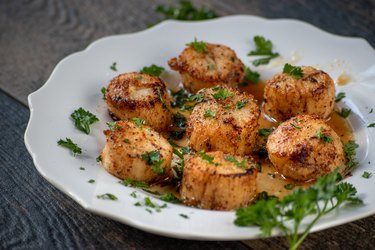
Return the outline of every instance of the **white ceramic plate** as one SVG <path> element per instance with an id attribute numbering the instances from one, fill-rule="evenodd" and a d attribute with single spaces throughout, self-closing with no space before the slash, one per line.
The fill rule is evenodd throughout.
<path id="1" fill-rule="evenodd" d="M 30 120 L 25 135 L 25 142 L 37 169 L 48 181 L 71 197 L 86 209 L 148 232 L 173 237 L 189 239 L 230 240 L 250 239 L 259 237 L 259 229 L 255 227 L 238 227 L 233 224 L 235 213 L 203 210 L 179 205 L 170 204 L 160 212 L 149 213 L 142 207 L 133 206 L 138 201 L 142 201 L 148 194 L 137 190 L 138 198 L 129 196 L 135 189 L 119 185 L 117 179 L 104 171 L 95 160 L 104 144 L 104 136 L 102 132 L 106 127 L 105 122 L 110 121 L 100 89 L 108 84 L 110 80 L 120 72 L 138 71 L 144 66 L 155 64 L 168 68 L 167 61 L 181 52 L 187 43 L 196 37 L 200 40 L 227 45 L 231 47 L 245 64 L 251 67 L 250 58 L 246 54 L 255 47 L 251 39 L 256 35 L 262 35 L 273 42 L 275 50 L 283 56 L 278 62 L 272 62 L 272 66 L 257 68 L 263 79 L 268 79 L 275 73 L 280 71 L 285 62 L 301 65 L 312 65 L 327 71 L 335 80 L 342 72 L 352 77 L 347 85 L 337 88 L 337 92 L 345 91 L 347 96 L 340 105 L 349 106 L 353 111 L 349 119 L 354 129 L 357 143 L 361 146 L 356 155 L 361 164 L 347 180 L 355 185 L 364 201 L 364 206 L 342 209 L 323 218 L 314 227 L 312 231 L 316 231 L 365 217 L 375 213 L 375 196 L 370 194 L 375 188 L 374 178 L 366 179 L 361 177 L 363 171 L 374 172 L 375 156 L 374 150 L 375 140 L 375 128 L 371 129 L 366 128 L 367 124 L 375 121 L 375 112 L 369 113 L 375 106 L 375 52 L 364 39 L 349 38 L 332 35 L 300 21 L 282 19 L 270 20 L 252 16 L 231 16 L 203 22 L 187 22 L 165 21 L 147 30 L 136 33 L 106 37 L 94 42 L 86 50 L 69 55 L 59 63 L 44 86 L 29 96 L 29 104 L 31 112 Z M 76 130 L 69 116 L 77 107 L 82 107 L 96 114 L 101 121 L 93 125 L 90 136 Z M 56 145 L 58 140 L 66 137 L 73 139 L 84 150 L 81 156 L 73 157 L 69 151 Z M 104 193 L 113 193 L 120 199 L 116 201 L 98 199 L 96 195 Z M 177 84 L 178 75 L 168 70 L 171 76 L 167 79 L 169 84 Z M 117 62 L 118 72 L 111 71 L 109 67 L 113 62 Z M 150 198 L 157 204 L 164 204 L 159 199 Z M 179 214 L 186 214 L 190 219 L 183 218 Z M 94 179 L 95 183 L 89 184 L 88 179 Z"/>

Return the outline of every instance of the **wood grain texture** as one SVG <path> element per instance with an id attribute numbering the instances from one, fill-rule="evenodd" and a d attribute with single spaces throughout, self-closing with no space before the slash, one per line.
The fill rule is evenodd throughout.
<path id="1" fill-rule="evenodd" d="M 29 116 L 28 108 L 0 92 L 0 136 L 1 140 L 0 151 L 0 249 L 177 249 L 247 249 L 241 242 L 211 242 L 180 240 L 149 234 L 103 217 L 95 215 L 86 211 L 70 198 L 53 187 L 38 174 L 24 145 L 23 136 Z"/>
<path id="2" fill-rule="evenodd" d="M 97 248 L 101 249 L 120 248 L 143 249 L 202 249 L 244 249 L 244 244 L 237 242 L 206 242 L 178 240 L 152 235 L 102 217 L 87 212 L 39 176 L 23 143 L 23 134 L 28 118 L 27 108 L 21 104 L 26 104 L 27 95 L 42 86 L 58 62 L 67 55 L 85 48 L 90 43 L 103 36 L 139 31 L 161 20 L 163 16 L 154 12 L 155 5 L 175 3 L 179 1 L 161 0 L 154 1 L 140 0 L 117 0 L 109 1 L 103 0 L 81 1 L 68 0 L 64 1 L 53 0 L 15 1 L 0 1 L 0 89 L 21 102 L 19 103 L 0 92 L 0 131 L 1 135 L 0 154 L 0 249 L 36 249 Z M 243 14 L 257 15 L 269 18 L 294 18 L 308 22 L 330 32 L 342 35 L 364 37 L 375 47 L 375 1 L 334 1 L 282 0 L 278 1 L 266 0 L 259 1 L 251 0 L 195 0 L 196 5 L 204 4 L 213 9 L 220 15 Z M 361 220 L 310 235 L 300 249 L 375 249 L 375 215 Z M 247 247 L 251 249 L 284 249 L 288 246 L 283 238 L 246 241 Z"/>

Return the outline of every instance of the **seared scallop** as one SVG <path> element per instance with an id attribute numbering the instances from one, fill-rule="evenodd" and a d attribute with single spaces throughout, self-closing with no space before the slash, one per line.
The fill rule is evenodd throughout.
<path id="1" fill-rule="evenodd" d="M 267 148 L 269 159 L 275 167 L 278 172 L 288 178 L 299 181 L 305 181 L 317 179 L 317 177 L 327 175 L 338 167 L 342 173 L 345 168 L 345 156 L 342 143 L 339 137 L 331 127 L 326 124 L 324 120 L 316 116 L 306 115 L 301 115 L 290 119 L 280 124 L 276 130 L 272 132 L 267 141 Z"/>
<path id="2" fill-rule="evenodd" d="M 284 121 L 292 117 L 305 114 L 316 115 L 324 119 L 328 118 L 333 110 L 335 101 L 335 86 L 331 77 L 323 71 L 310 67 L 301 67 L 303 74 L 302 78 L 296 79 L 293 75 L 286 73 L 277 74 L 267 82 L 264 91 L 264 110 L 267 115 L 278 121 Z"/>
<path id="3" fill-rule="evenodd" d="M 204 153 L 202 150 L 194 155 L 186 155 L 184 171 L 180 190 L 181 198 L 185 204 L 200 207 L 207 209 L 222 210 L 230 210 L 246 206 L 253 199 L 256 194 L 256 180 L 257 170 L 253 168 L 249 159 L 238 156 L 228 155 L 220 151 Z"/>
<path id="4" fill-rule="evenodd" d="M 202 90 L 197 94 L 203 95 L 205 100 L 195 106 L 191 115 L 188 119 L 186 133 L 190 140 L 189 145 L 196 151 L 202 150 L 209 151 L 221 151 L 228 153 L 242 155 L 249 154 L 254 147 L 258 129 L 258 121 L 260 112 L 256 102 L 252 95 L 240 92 L 232 88 L 221 86 Z"/>
<path id="5" fill-rule="evenodd" d="M 124 73 L 112 79 L 108 86 L 106 93 L 106 100 L 109 112 L 118 119 L 122 120 L 129 119 L 133 117 L 138 117 L 146 120 L 147 124 L 159 132 L 162 131 L 167 130 L 171 122 L 172 113 L 169 109 L 171 98 L 168 93 L 165 85 L 160 78 L 146 74 L 138 73 Z"/>
<path id="6" fill-rule="evenodd" d="M 118 121 L 112 126 L 112 130 L 103 131 L 106 137 L 106 144 L 101 154 L 102 166 L 111 174 L 122 179 L 134 179 L 132 180 L 151 182 L 170 177 L 172 177 L 171 167 L 172 157 L 173 156 L 172 147 L 165 138 L 162 137 L 159 133 L 155 132 L 152 128 L 141 123 L 140 120 L 134 119 L 136 121 Z"/>
<path id="7" fill-rule="evenodd" d="M 203 88 L 207 88 L 218 85 L 236 86 L 244 79 L 244 65 L 233 50 L 228 47 L 223 45 L 200 42 L 201 46 L 199 50 L 193 46 L 185 48 L 178 58 L 171 58 L 168 63 L 173 70 L 179 71 L 183 85 L 190 92 L 194 93 Z"/>

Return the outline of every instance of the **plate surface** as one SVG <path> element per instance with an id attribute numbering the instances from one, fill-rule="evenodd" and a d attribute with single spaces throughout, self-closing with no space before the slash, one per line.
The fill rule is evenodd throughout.
<path id="1" fill-rule="evenodd" d="M 323 218 L 314 227 L 312 231 L 316 231 L 365 217 L 375 213 L 375 196 L 370 194 L 375 188 L 374 178 L 366 179 L 361 177 L 363 171 L 375 172 L 372 166 L 375 162 L 375 129 L 367 128 L 367 124 L 375 122 L 375 112 L 370 112 L 375 106 L 375 52 L 365 40 L 358 38 L 349 38 L 332 35 L 300 21 L 283 19 L 269 20 L 252 16 L 232 16 L 201 22 L 187 22 L 165 21 L 149 29 L 137 33 L 105 37 L 94 42 L 83 51 L 72 54 L 61 61 L 55 68 L 47 82 L 37 91 L 31 94 L 28 99 L 31 112 L 29 123 L 25 135 L 25 142 L 37 169 L 41 175 L 88 210 L 149 232 L 166 236 L 189 239 L 228 240 L 250 239 L 259 237 L 259 229 L 255 227 L 238 227 L 233 224 L 235 213 L 203 210 L 179 205 L 170 204 L 159 212 L 148 213 L 144 206 L 138 207 L 133 204 L 150 195 L 142 191 L 137 191 L 137 198 L 129 196 L 135 189 L 118 184 L 118 179 L 105 172 L 95 160 L 104 145 L 104 136 L 102 132 L 106 128 L 105 121 L 110 121 L 100 89 L 120 72 L 139 71 L 142 67 L 154 64 L 163 66 L 168 72 L 164 79 L 170 84 L 178 84 L 178 75 L 170 70 L 167 64 L 168 59 L 178 55 L 188 43 L 196 37 L 201 40 L 213 43 L 225 44 L 235 50 L 240 59 L 247 65 L 253 67 L 247 53 L 255 47 L 251 39 L 256 35 L 261 35 L 273 42 L 275 51 L 279 52 L 283 58 L 273 61 L 269 66 L 256 68 L 265 80 L 280 71 L 285 62 L 300 65 L 309 65 L 321 68 L 335 79 L 344 73 L 351 78 L 346 85 L 337 87 L 337 92 L 345 91 L 347 96 L 339 105 L 351 108 L 353 112 L 348 118 L 354 130 L 357 142 L 360 146 L 357 155 L 360 165 L 347 180 L 356 186 L 360 196 L 365 202 L 364 206 L 353 208 L 344 208 Z M 80 106 L 97 115 L 101 122 L 93 124 L 90 136 L 78 131 L 69 117 L 72 112 Z M 57 141 L 68 137 L 84 149 L 82 155 L 73 157 L 69 151 L 57 146 Z M 105 193 L 115 194 L 120 200 L 115 201 L 99 199 L 95 196 Z M 117 62 L 118 73 L 109 69 L 113 62 Z M 150 197 L 156 204 L 163 205 L 163 201 Z M 89 179 L 94 179 L 96 183 L 88 183 Z M 179 214 L 188 215 L 188 220 Z"/>

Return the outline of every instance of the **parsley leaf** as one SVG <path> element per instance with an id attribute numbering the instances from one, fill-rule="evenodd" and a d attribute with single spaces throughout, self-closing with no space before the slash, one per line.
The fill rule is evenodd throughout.
<path id="1" fill-rule="evenodd" d="M 341 111 L 336 111 L 336 113 L 340 116 L 344 118 L 346 118 L 350 115 L 351 111 L 351 109 L 346 108 L 342 108 Z"/>
<path id="2" fill-rule="evenodd" d="M 133 117 L 132 120 L 134 123 L 136 127 L 141 128 L 142 128 L 142 125 L 145 124 L 145 120 L 141 118 Z"/>
<path id="3" fill-rule="evenodd" d="M 94 123 L 99 120 L 96 116 L 88 111 L 84 110 L 81 106 L 80 108 L 74 111 L 71 115 L 71 117 L 74 121 L 75 127 L 87 134 L 91 133 L 90 132 L 90 125 Z"/>
<path id="4" fill-rule="evenodd" d="M 230 91 L 228 89 L 220 88 L 218 89 L 217 89 L 215 93 L 212 94 L 213 97 L 217 100 L 225 100 L 230 97 L 234 96 L 234 94 Z"/>
<path id="5" fill-rule="evenodd" d="M 320 127 L 316 132 L 315 136 L 316 138 L 321 140 L 326 144 L 327 144 L 333 141 L 332 137 L 324 133 L 323 132 L 323 127 Z"/>
<path id="6" fill-rule="evenodd" d="M 295 128 L 297 129 L 301 129 L 299 126 L 293 123 L 290 124 L 290 125 Z"/>
<path id="7" fill-rule="evenodd" d="M 147 67 L 148 66 L 143 67 L 141 71 L 139 72 L 142 73 L 147 74 L 159 77 L 163 72 L 165 69 L 163 67 L 153 64 L 152 65 Z"/>
<path id="8" fill-rule="evenodd" d="M 107 91 L 105 87 L 102 87 L 101 90 L 102 95 L 103 95 L 102 99 L 105 100 L 106 100 L 106 91 Z"/>
<path id="9" fill-rule="evenodd" d="M 336 103 L 341 101 L 342 99 L 346 97 L 346 96 L 345 92 L 339 92 L 336 96 L 335 101 Z"/>
<path id="10" fill-rule="evenodd" d="M 129 179 L 125 179 L 121 181 L 119 181 L 119 183 L 125 186 L 128 186 L 138 188 L 143 188 L 141 189 L 147 188 L 145 189 L 149 188 L 149 184 L 147 182 L 134 180 L 135 179 L 127 178 Z"/>
<path id="11" fill-rule="evenodd" d="M 210 109 L 209 109 L 205 111 L 204 116 L 206 118 L 211 118 L 215 117 L 216 113 Z"/>
<path id="12" fill-rule="evenodd" d="M 197 38 L 194 38 L 194 41 L 190 43 L 187 43 L 186 46 L 192 47 L 194 49 L 198 52 L 201 53 L 207 53 L 206 48 L 206 43 L 202 41 L 198 42 Z"/>
<path id="13" fill-rule="evenodd" d="M 375 127 L 375 123 L 371 123 L 366 127 L 371 128 Z"/>
<path id="14" fill-rule="evenodd" d="M 207 155 L 204 150 L 199 150 L 201 151 L 196 152 L 196 155 L 200 156 L 202 159 L 206 161 L 210 164 L 212 164 L 216 165 L 218 164 L 213 162 L 214 158 L 215 157 Z"/>
<path id="15" fill-rule="evenodd" d="M 262 128 L 258 130 L 258 135 L 259 135 L 266 138 L 273 132 L 273 129 Z"/>
<path id="16" fill-rule="evenodd" d="M 240 84 L 242 85 L 240 86 L 247 86 L 248 82 L 250 82 L 254 84 L 258 83 L 260 79 L 260 74 L 258 72 L 254 71 L 252 71 L 249 67 L 245 67 L 245 74 L 244 78 L 245 82 Z"/>
<path id="17" fill-rule="evenodd" d="M 187 20 L 194 20 L 192 21 L 210 19 L 218 17 L 218 16 L 214 11 L 204 7 L 197 8 L 189 1 L 183 0 L 185 1 L 180 1 L 180 7 L 166 6 L 161 5 L 157 6 L 156 11 L 160 13 L 165 14 L 164 15 L 166 19 Z"/>
<path id="18" fill-rule="evenodd" d="M 192 110 L 196 104 L 197 104 L 203 101 L 204 99 L 204 95 L 200 93 L 195 95 L 193 95 L 188 92 L 184 89 L 180 89 L 179 91 L 175 92 L 171 92 L 171 95 L 173 99 L 173 101 L 171 104 L 172 107 L 177 107 L 184 111 L 185 110 Z"/>
<path id="19" fill-rule="evenodd" d="M 56 143 L 61 146 L 67 148 L 72 152 L 74 156 L 82 153 L 82 149 L 70 139 L 68 138 L 67 137 L 65 141 L 61 139 Z"/>
<path id="20" fill-rule="evenodd" d="M 344 144 L 343 148 L 344 150 L 345 155 L 347 160 L 347 165 L 349 168 L 353 168 L 357 166 L 358 164 L 359 163 L 355 161 L 356 149 L 360 146 L 354 142 L 356 141 L 350 140 L 349 139 L 348 143 Z"/>
<path id="21" fill-rule="evenodd" d="M 372 175 L 372 173 L 365 171 L 364 171 L 362 175 L 363 178 L 369 179 Z"/>
<path id="22" fill-rule="evenodd" d="M 243 101 L 237 101 L 236 104 L 236 109 L 238 110 L 244 107 L 245 107 L 248 102 L 247 100 Z"/>
<path id="23" fill-rule="evenodd" d="M 164 201 L 174 203 L 181 203 L 181 199 L 180 201 L 174 194 L 170 193 L 166 193 L 166 194 L 161 195 L 159 198 Z"/>
<path id="24" fill-rule="evenodd" d="M 291 65 L 287 63 L 284 65 L 283 72 L 283 73 L 287 73 L 291 75 L 292 75 L 293 78 L 298 79 L 302 78 L 303 76 L 303 72 L 301 68 L 302 67 L 294 66 Z"/>
<path id="25" fill-rule="evenodd" d="M 179 214 L 179 216 L 181 216 L 183 218 L 188 219 L 189 218 L 188 215 L 184 214 Z"/>
<path id="26" fill-rule="evenodd" d="M 106 123 L 109 129 L 109 130 L 114 131 L 118 129 L 123 128 L 116 122 L 108 122 Z"/>
<path id="27" fill-rule="evenodd" d="M 292 193 L 286 196 L 280 201 L 275 198 L 271 197 L 259 200 L 254 204 L 246 208 L 241 208 L 236 211 L 236 218 L 234 223 L 239 226 L 249 226 L 256 225 L 260 226 L 263 237 L 270 236 L 275 228 L 279 229 L 286 237 L 289 244 L 289 249 L 297 249 L 309 233 L 313 225 L 322 217 L 334 210 L 345 204 L 359 205 L 363 202 L 356 196 L 357 190 L 351 183 L 341 183 L 336 185 L 338 174 L 337 169 L 326 176 L 320 177 L 315 184 L 306 189 L 298 188 Z M 304 218 L 309 215 L 314 217 L 301 234 L 299 228 Z"/>
<path id="28" fill-rule="evenodd" d="M 246 169 L 247 167 L 247 163 L 246 165 L 247 161 L 245 159 L 240 162 L 233 156 L 232 155 L 228 155 L 227 157 L 226 155 L 224 159 L 227 161 L 234 163 L 237 166 L 235 167 Z"/>
<path id="29" fill-rule="evenodd" d="M 273 48 L 273 44 L 270 40 L 266 40 L 263 36 L 254 36 L 253 40 L 255 44 L 256 48 L 256 50 L 248 52 L 248 56 L 267 56 L 262 58 L 254 60 L 253 63 L 254 66 L 258 66 L 264 64 L 268 64 L 270 60 L 280 55 L 277 53 L 272 52 Z"/>
<path id="30" fill-rule="evenodd" d="M 173 115 L 172 119 L 172 123 L 181 129 L 185 129 L 186 127 L 186 117 L 180 113 L 178 111 L 177 113 Z"/>
<path id="31" fill-rule="evenodd" d="M 146 153 L 141 155 L 142 159 L 146 162 L 146 164 L 151 166 L 152 170 L 157 174 L 160 175 L 164 174 L 164 170 L 161 165 L 163 164 L 165 160 L 164 159 L 160 159 L 161 157 L 160 152 L 156 150 L 154 151 L 146 152 Z"/>
<path id="32" fill-rule="evenodd" d="M 289 183 L 285 185 L 284 184 L 284 188 L 288 190 L 292 190 L 295 186 L 293 184 Z"/>
<path id="33" fill-rule="evenodd" d="M 118 198 L 114 195 L 110 193 L 104 193 L 106 194 L 98 195 L 97 194 L 97 198 L 100 199 L 105 199 L 114 200 L 118 200 Z"/>
<path id="34" fill-rule="evenodd" d="M 111 70 L 116 71 L 117 71 L 117 63 L 115 62 L 114 61 L 110 67 Z"/>

